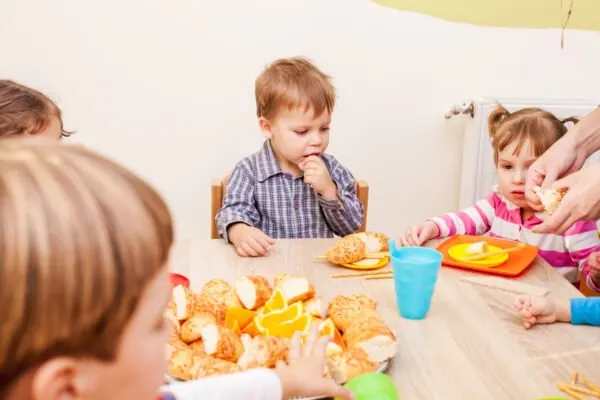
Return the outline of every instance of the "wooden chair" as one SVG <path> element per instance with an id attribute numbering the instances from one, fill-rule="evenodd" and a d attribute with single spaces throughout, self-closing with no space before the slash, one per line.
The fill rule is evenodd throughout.
<path id="1" fill-rule="evenodd" d="M 586 281 L 583 276 L 580 279 L 579 286 L 579 290 L 584 296 L 589 297 L 595 297 L 600 296 L 600 293 L 596 292 L 590 288 L 588 286 Z"/>
<path id="2" fill-rule="evenodd" d="M 215 218 L 222 206 L 224 197 L 226 192 L 227 182 L 229 175 L 228 173 L 225 177 L 214 179 L 211 184 L 211 238 L 216 240 L 220 238 Z M 362 223 L 358 231 L 363 233 L 366 229 L 369 191 L 368 181 L 360 180 L 357 183 L 357 196 L 364 209 L 364 214 Z"/>

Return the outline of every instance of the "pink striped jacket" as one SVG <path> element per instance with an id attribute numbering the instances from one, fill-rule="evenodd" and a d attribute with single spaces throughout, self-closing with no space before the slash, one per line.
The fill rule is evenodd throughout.
<path id="1" fill-rule="evenodd" d="M 565 276 L 570 281 L 575 283 L 578 279 L 578 271 L 582 272 L 586 278 L 591 288 L 600 291 L 593 283 L 589 277 L 588 256 L 592 253 L 600 250 L 600 242 L 595 221 L 581 221 L 576 223 L 562 235 L 550 234 L 539 234 L 531 231 L 532 227 L 542 222 L 539 213 L 522 222 L 520 208 L 516 206 L 505 198 L 494 189 L 486 198 L 478 201 L 475 205 L 459 211 L 450 213 L 431 219 L 438 226 L 441 238 L 458 234 L 485 235 L 523 242 L 538 247 L 540 256 Z"/>

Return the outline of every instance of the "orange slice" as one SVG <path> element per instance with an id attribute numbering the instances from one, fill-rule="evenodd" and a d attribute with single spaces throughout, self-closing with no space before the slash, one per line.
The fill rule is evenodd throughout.
<path id="1" fill-rule="evenodd" d="M 263 314 L 268 314 L 268 313 L 285 309 L 288 305 L 284 296 L 280 289 L 277 289 L 270 298 L 265 304 L 262 311 Z"/>
<path id="2" fill-rule="evenodd" d="M 338 330 L 332 320 L 328 318 L 328 319 L 322 322 L 319 326 L 319 336 L 323 336 L 327 335 L 331 337 L 331 342 L 334 343 L 343 349 L 345 347 L 343 338 Z"/>
<path id="3" fill-rule="evenodd" d="M 253 337 L 262 334 L 265 330 L 260 327 L 260 330 L 256 323 L 256 319 L 253 320 L 253 321 L 244 328 L 243 327 L 242 333 L 247 334 Z"/>
<path id="4" fill-rule="evenodd" d="M 248 325 L 250 324 L 256 315 L 256 312 L 248 310 L 242 307 L 232 306 L 234 307 L 228 307 L 227 310 L 224 324 L 226 328 L 232 329 L 236 321 L 240 329 L 244 329 Z"/>
<path id="5" fill-rule="evenodd" d="M 240 325 L 239 325 L 237 320 L 234 320 L 231 328 L 230 329 L 235 333 L 238 335 L 242 334 L 241 333 Z"/>
<path id="6" fill-rule="evenodd" d="M 299 302 L 291 305 L 279 311 L 274 311 L 267 314 L 260 315 L 256 317 L 257 326 L 258 325 L 264 328 L 269 328 L 279 324 L 297 319 L 303 312 L 303 304 Z"/>
<path id="7" fill-rule="evenodd" d="M 312 316 L 308 314 L 303 314 L 293 320 L 289 321 L 267 328 L 266 327 L 266 332 L 267 336 L 276 336 L 280 337 L 291 338 L 297 330 L 302 333 L 306 333 L 309 329 L 311 325 Z M 297 304 L 302 304 L 300 303 L 294 303 Z"/>

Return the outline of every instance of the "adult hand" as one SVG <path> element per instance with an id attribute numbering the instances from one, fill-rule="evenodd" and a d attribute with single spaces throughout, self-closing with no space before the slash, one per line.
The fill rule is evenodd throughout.
<path id="1" fill-rule="evenodd" d="M 567 192 L 557 208 L 552 214 L 547 216 L 542 224 L 533 227 L 533 231 L 539 233 L 553 233 L 562 234 L 576 222 L 582 220 L 593 220 L 600 219 L 600 164 L 587 167 L 566 177 L 555 182 L 551 187 L 555 190 L 567 190 Z"/>
<path id="2" fill-rule="evenodd" d="M 569 136 L 564 136 L 552 146 L 530 166 L 526 177 L 525 188 L 525 193 L 526 199 L 529 205 L 536 210 L 541 211 L 543 210 L 539 197 L 534 193 L 533 188 L 539 186 L 546 188 L 550 187 L 555 181 L 569 174 L 580 170 L 586 159 L 586 154 L 576 149 L 575 141 L 573 137 Z"/>

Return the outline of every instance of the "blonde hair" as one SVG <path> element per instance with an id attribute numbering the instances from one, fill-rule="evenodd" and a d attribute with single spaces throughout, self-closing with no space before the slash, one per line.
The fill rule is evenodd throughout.
<path id="1" fill-rule="evenodd" d="M 73 132 L 66 131 L 63 127 L 61 110 L 49 97 L 38 91 L 10 80 L 0 80 L 0 137 L 28 134 L 35 135 L 47 127 L 53 117 L 59 120 L 61 127 L 61 137 L 69 137 Z"/>
<path id="2" fill-rule="evenodd" d="M 271 64 L 260 74 L 255 83 L 255 95 L 257 107 L 257 116 L 269 119 L 275 118 L 280 110 L 285 107 L 289 109 L 302 108 L 306 111 L 312 108 L 315 116 L 319 116 L 325 111 L 332 113 L 335 103 L 336 92 L 330 77 L 322 72 L 307 59 L 300 57 L 279 59 Z"/>
<path id="3" fill-rule="evenodd" d="M 172 220 L 167 207 L 157 192 L 142 180 L 124 168 L 93 152 L 79 146 L 61 145 L 42 138 L 20 137 L 0 141 L 0 300 L 2 310 L 2 324 L 0 330 L 0 388 L 7 392 L 22 375 L 55 356 L 89 357 L 106 361 L 114 360 L 124 330 L 130 320 L 147 285 L 165 265 L 173 239 Z"/>
<path id="4" fill-rule="evenodd" d="M 563 120 L 558 119 L 554 114 L 539 108 L 524 108 L 512 113 L 500 105 L 496 109 L 490 113 L 488 120 L 489 134 L 494 152 L 495 163 L 498 163 L 498 154 L 510 144 L 517 141 L 516 153 L 520 151 L 525 142 L 529 141 L 532 145 L 535 156 L 540 156 L 567 132 L 566 123 L 570 122 L 577 123 L 578 119 L 574 117 L 567 118 Z"/>

